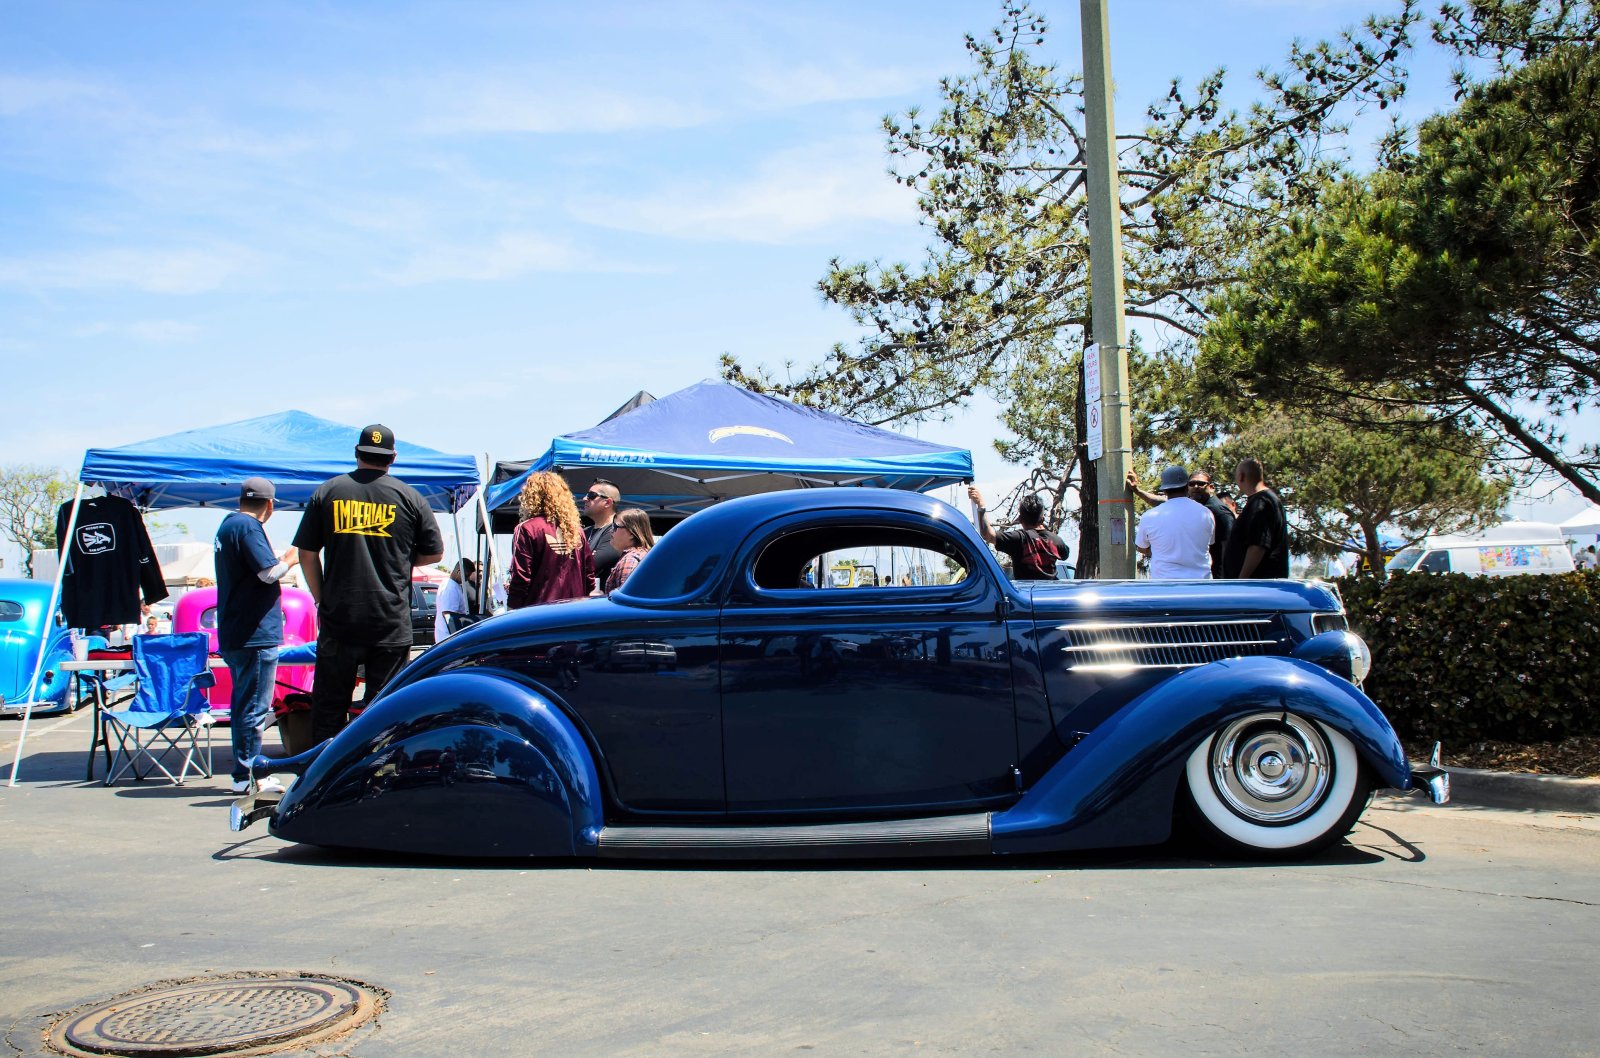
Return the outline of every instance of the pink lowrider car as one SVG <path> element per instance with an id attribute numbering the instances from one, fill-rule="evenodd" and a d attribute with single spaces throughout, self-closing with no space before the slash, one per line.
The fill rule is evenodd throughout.
<path id="1" fill-rule="evenodd" d="M 211 652 L 217 652 L 217 590 L 213 587 L 192 589 L 178 599 L 173 618 L 173 632 L 203 631 L 209 636 Z M 286 587 L 282 591 L 285 647 L 315 642 L 317 638 L 316 606 L 308 591 Z M 315 668 L 309 665 L 279 666 L 276 677 L 275 703 L 294 692 L 310 692 Z M 208 693 L 214 720 L 227 722 L 230 711 L 231 679 L 226 667 L 213 670 L 217 681 Z"/>

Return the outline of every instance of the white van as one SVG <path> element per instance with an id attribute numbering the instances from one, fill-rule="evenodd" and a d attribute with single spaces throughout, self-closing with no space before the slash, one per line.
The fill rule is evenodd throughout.
<path id="1" fill-rule="evenodd" d="M 1552 524 L 1531 522 L 1505 522 L 1477 534 L 1428 536 L 1398 552 L 1386 565 L 1388 572 L 1450 572 L 1487 576 L 1564 573 L 1575 570 L 1575 563 L 1558 526 Z"/>

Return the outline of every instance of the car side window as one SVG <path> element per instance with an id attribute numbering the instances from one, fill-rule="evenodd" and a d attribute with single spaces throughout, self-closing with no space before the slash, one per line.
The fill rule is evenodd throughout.
<path id="1" fill-rule="evenodd" d="M 921 530 L 900 527 L 844 524 L 809 528 L 779 535 L 765 544 L 755 562 L 752 579 L 763 590 L 840 590 L 883 591 L 885 599 L 892 599 L 894 592 L 910 588 L 960 584 L 970 575 L 966 557 L 954 542 Z"/>
<path id="2" fill-rule="evenodd" d="M 24 615 L 24 609 L 22 605 L 13 601 L 5 600 L 0 600 L 0 622 L 12 622 L 21 620 Z"/>

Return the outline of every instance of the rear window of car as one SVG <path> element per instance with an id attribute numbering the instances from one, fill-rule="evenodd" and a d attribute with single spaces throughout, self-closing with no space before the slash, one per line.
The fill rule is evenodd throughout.
<path id="1" fill-rule="evenodd" d="M 677 526 L 658 538 L 657 542 L 626 581 L 618 594 L 640 600 L 665 600 L 681 598 L 700 590 L 710 581 L 726 557 L 726 549 L 737 543 L 736 539 L 715 539 L 691 527 Z"/>
<path id="2" fill-rule="evenodd" d="M 24 616 L 24 609 L 21 604 L 8 600 L 0 600 L 0 622 L 13 622 L 21 620 Z"/>

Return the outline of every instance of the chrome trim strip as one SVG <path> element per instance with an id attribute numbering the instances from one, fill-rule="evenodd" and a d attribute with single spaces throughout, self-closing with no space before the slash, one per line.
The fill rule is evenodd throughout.
<path id="1" fill-rule="evenodd" d="M 1279 644 L 1280 640 L 1224 640 L 1138 643 L 1110 642 L 1097 644 L 1077 645 L 1063 645 L 1060 649 L 1070 652 L 1092 651 L 1178 649 L 1183 648 L 1218 648 L 1248 646 L 1274 646 Z"/>
<path id="2" fill-rule="evenodd" d="M 1126 673 L 1144 670 L 1161 669 L 1184 669 L 1202 666 L 1213 662 L 1208 660 L 1188 663 L 1148 663 L 1126 662 L 1093 663 L 1069 666 L 1068 671 L 1077 672 L 1109 672 Z M 1230 658 L 1219 658 L 1214 660 L 1230 660 Z"/>
<path id="3" fill-rule="evenodd" d="M 1167 622 L 1126 622 L 1104 621 L 1074 623 L 1056 626 L 1056 631 L 1094 631 L 1151 628 L 1187 628 L 1205 626 L 1271 625 L 1275 621 L 1270 618 L 1261 619 L 1201 620 L 1171 621 Z"/>

